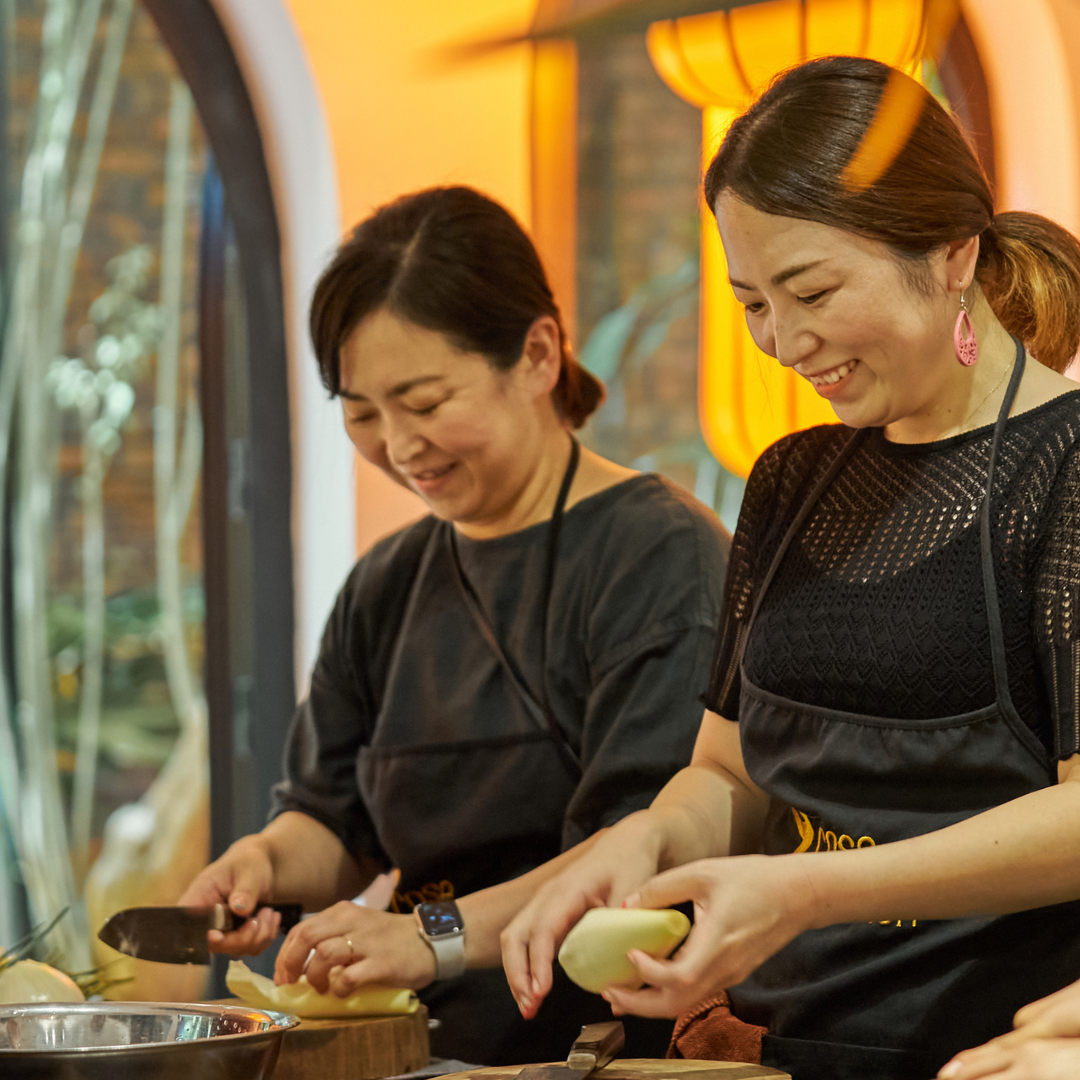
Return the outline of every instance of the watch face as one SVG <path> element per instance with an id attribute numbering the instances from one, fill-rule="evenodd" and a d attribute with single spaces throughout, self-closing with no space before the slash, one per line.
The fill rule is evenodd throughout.
<path id="1" fill-rule="evenodd" d="M 418 905 L 415 909 L 425 934 L 431 937 L 439 937 L 458 932 L 464 929 L 462 920 L 456 904 L 452 901 L 442 901 Z"/>

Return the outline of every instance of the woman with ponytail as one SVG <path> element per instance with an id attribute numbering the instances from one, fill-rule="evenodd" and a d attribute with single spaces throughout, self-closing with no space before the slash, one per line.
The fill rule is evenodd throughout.
<path id="1" fill-rule="evenodd" d="M 437 1056 L 490 1065 L 562 1058 L 584 1022 L 610 1017 L 604 1003 L 562 980 L 540 1025 L 525 1025 L 499 969 L 499 932 L 539 885 L 594 841 L 598 831 L 644 806 L 691 756 L 730 542 L 712 512 L 660 476 L 635 474 L 580 447 L 573 435 L 603 399 L 603 386 L 574 360 L 551 290 L 532 242 L 507 210 L 473 189 L 446 186 L 406 196 L 378 210 L 345 242 L 315 288 L 310 327 L 323 383 L 341 402 L 346 430 L 360 454 L 424 500 L 431 514 L 377 544 L 352 570 L 329 620 L 309 691 L 294 720 L 271 823 L 258 835 L 241 839 L 190 886 L 183 904 L 223 903 L 253 918 L 229 935 L 211 934 L 214 951 L 257 954 L 276 936 L 280 919 L 264 903 L 301 900 L 314 915 L 292 930 L 276 960 L 275 978 L 345 995 L 367 983 L 415 988 L 439 1024 L 430 1041 Z M 627 1029 L 627 1050 L 640 1057 L 663 1054 L 672 1025 L 643 1019 Z M 348 901 L 378 875 L 396 869 L 401 876 L 388 913 Z"/>
<path id="2" fill-rule="evenodd" d="M 1062 374 L 1077 352 L 1080 329 L 1080 244 L 1067 231 L 1033 213 L 995 213 L 986 179 L 954 120 L 928 92 L 915 128 L 887 170 L 867 188 L 853 185 L 848 168 L 875 121 L 890 69 L 870 60 L 835 56 L 791 70 L 732 125 L 705 177 L 705 197 L 717 220 L 735 293 L 759 348 L 809 381 L 842 421 L 788 436 L 763 453 L 749 479 L 733 548 L 705 713 L 692 761 L 643 813 L 624 820 L 535 897 L 504 933 L 504 963 L 519 1004 L 532 1011 L 549 984 L 552 950 L 589 905 L 660 907 L 693 900 L 697 919 L 685 944 L 667 961 L 632 952 L 645 987 L 610 987 L 605 995 L 618 1013 L 681 1017 L 673 1047 L 686 1056 L 757 1060 L 805 1080 L 925 1080 L 963 1049 L 1008 1031 L 1017 1008 L 1076 979 L 1080 967 L 1080 388 Z"/>

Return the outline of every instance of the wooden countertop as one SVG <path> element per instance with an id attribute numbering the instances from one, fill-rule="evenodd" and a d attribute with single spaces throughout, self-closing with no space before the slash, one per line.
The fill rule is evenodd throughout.
<path id="1" fill-rule="evenodd" d="M 589 1080 L 755 1080 L 769 1078 L 776 1080 L 792 1080 L 789 1074 L 767 1067 L 742 1063 L 677 1059 L 616 1059 Z M 448 1075 L 438 1080 L 512 1080 L 523 1068 L 532 1066 L 514 1066 L 477 1069 Z M 565 1065 L 565 1062 L 556 1062 L 551 1065 Z"/>

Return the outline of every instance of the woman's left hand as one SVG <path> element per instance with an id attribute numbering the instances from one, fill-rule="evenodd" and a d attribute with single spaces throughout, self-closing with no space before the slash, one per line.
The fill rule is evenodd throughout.
<path id="1" fill-rule="evenodd" d="M 701 1000 L 738 983 L 809 925 L 808 889 L 801 865 L 804 856 L 738 856 L 695 861 L 656 876 L 626 901 L 628 907 L 661 908 L 693 900 L 696 920 L 688 937 L 671 959 L 657 960 L 638 950 L 627 955 L 648 985 L 636 990 L 611 986 L 603 993 L 617 1016 L 624 1013 L 654 1017 L 674 1017 Z"/>
<path id="2" fill-rule="evenodd" d="M 289 933 L 277 957 L 274 979 L 279 985 L 296 981 L 305 973 L 309 982 L 319 992 L 330 991 L 341 997 L 347 996 L 360 987 L 370 984 L 410 989 L 422 989 L 433 980 L 436 972 L 434 955 L 431 949 L 419 936 L 415 919 L 412 915 L 395 914 L 359 906 L 348 901 L 342 901 L 302 921 Z"/>

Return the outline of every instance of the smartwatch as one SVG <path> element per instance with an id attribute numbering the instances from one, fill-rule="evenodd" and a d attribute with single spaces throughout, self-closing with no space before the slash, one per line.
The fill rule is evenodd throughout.
<path id="1" fill-rule="evenodd" d="M 418 933 L 433 951 L 436 964 L 435 980 L 443 980 L 459 976 L 465 972 L 465 929 L 461 914 L 456 903 L 452 900 L 418 904 L 414 909 L 418 925 Z"/>

